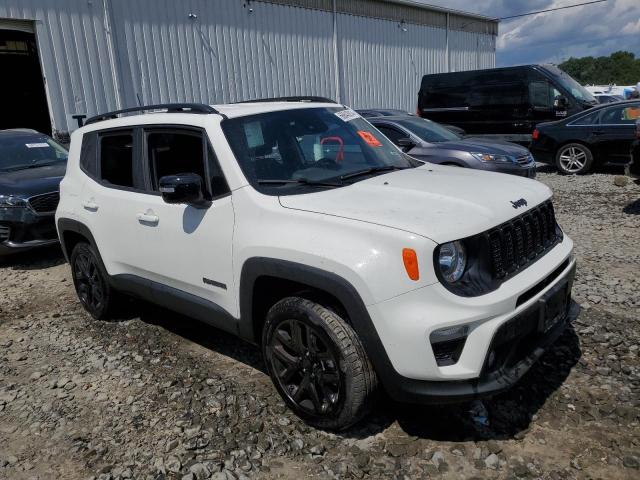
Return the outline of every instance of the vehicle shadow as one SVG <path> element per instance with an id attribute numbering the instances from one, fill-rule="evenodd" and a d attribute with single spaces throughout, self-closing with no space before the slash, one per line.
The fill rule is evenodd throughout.
<path id="1" fill-rule="evenodd" d="M 58 266 L 67 262 L 59 245 L 50 246 L 11 254 L 10 255 L 0 256 L 0 268 L 9 268 L 15 270 L 36 270 Z"/>
<path id="2" fill-rule="evenodd" d="M 630 203 L 623 208 L 623 213 L 633 215 L 640 215 L 640 199 L 639 199 Z"/>
<path id="3" fill-rule="evenodd" d="M 212 351 L 224 355 L 249 366 L 266 374 L 266 371 L 259 348 L 231 334 L 190 317 L 185 316 L 144 301 L 132 300 L 127 310 L 128 314 L 125 319 L 138 318 L 145 323 L 158 326 L 172 333 Z"/>
<path id="4" fill-rule="evenodd" d="M 573 327 L 569 327 L 553 346 L 512 389 L 491 398 L 483 400 L 482 404 L 486 410 L 487 425 L 477 420 L 470 412 L 472 405 L 468 403 L 457 405 L 429 407 L 417 407 L 398 409 L 397 421 L 401 429 L 410 435 L 435 440 L 455 442 L 473 440 L 500 439 L 510 439 L 527 430 L 532 420 L 553 393 L 560 388 L 581 356 L 578 337 Z"/>
<path id="5" fill-rule="evenodd" d="M 571 324 L 559 339 L 512 389 L 482 402 L 487 414 L 488 425 L 484 425 L 473 418 L 470 412 L 472 402 L 447 405 L 410 405 L 394 402 L 383 393 L 372 413 L 364 421 L 349 429 L 336 434 L 341 437 L 355 439 L 367 438 L 380 433 L 396 422 L 401 430 L 411 437 L 441 441 L 459 442 L 473 440 L 510 439 L 527 430 L 533 418 L 553 393 L 560 388 L 581 356 L 578 336 Z M 267 375 L 259 348 L 219 329 L 146 302 L 134 301 L 130 310 L 130 318 L 140 318 L 143 322 L 157 326 L 208 349 L 243 363 Z"/>

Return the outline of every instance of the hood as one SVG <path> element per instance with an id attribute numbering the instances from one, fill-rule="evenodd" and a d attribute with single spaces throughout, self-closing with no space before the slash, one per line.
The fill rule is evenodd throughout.
<path id="1" fill-rule="evenodd" d="M 479 153 L 496 154 L 514 156 L 520 156 L 529 154 L 528 149 L 517 144 L 504 141 L 486 139 L 482 138 L 466 137 L 462 140 L 457 140 L 438 143 L 434 145 L 443 149 Z"/>
<path id="2" fill-rule="evenodd" d="M 552 194 L 549 188 L 537 181 L 498 173 L 435 165 L 426 165 L 413 169 L 401 170 L 367 179 L 346 187 L 300 195 L 280 196 L 282 207 L 341 217 L 399 229 L 426 237 L 438 243 L 464 238 L 485 231 L 521 214 L 548 199 Z M 523 198 L 528 204 L 516 209 L 511 203 Z"/>
<path id="3" fill-rule="evenodd" d="M 26 198 L 31 196 L 58 190 L 60 182 L 64 176 L 66 168 L 66 163 L 60 162 L 59 164 L 8 172 L 0 172 L 0 195 L 13 195 Z"/>

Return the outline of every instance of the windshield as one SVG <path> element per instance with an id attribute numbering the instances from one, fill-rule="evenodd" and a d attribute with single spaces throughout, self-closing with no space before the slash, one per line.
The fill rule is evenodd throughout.
<path id="1" fill-rule="evenodd" d="M 432 143 L 436 143 L 448 141 L 459 140 L 460 138 L 458 135 L 435 122 L 426 119 L 416 118 L 409 118 L 405 120 L 398 120 L 397 123 L 406 128 L 426 142 Z"/>
<path id="2" fill-rule="evenodd" d="M 321 187 L 338 187 L 364 179 L 368 176 L 397 168 L 409 168 L 417 165 L 366 121 L 352 110 L 337 107 L 333 108 L 310 108 L 272 112 L 242 117 L 223 121 L 222 128 L 244 174 L 254 187 L 264 193 L 281 195 L 295 193 Z"/>
<path id="3" fill-rule="evenodd" d="M 67 161 L 68 155 L 67 150 L 45 135 L 37 134 L 27 134 L 21 133 L 11 134 L 5 133 L 0 136 L 0 171 L 11 171 L 37 167 L 55 164 Z"/>
<path id="4" fill-rule="evenodd" d="M 555 67 L 547 66 L 548 70 L 552 73 L 559 83 L 577 99 L 589 103 L 598 103 L 597 99 L 587 90 L 569 75 L 565 72 Z"/>

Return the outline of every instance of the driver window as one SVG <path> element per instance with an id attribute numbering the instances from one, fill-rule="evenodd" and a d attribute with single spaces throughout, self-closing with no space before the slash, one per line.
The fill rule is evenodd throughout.
<path id="1" fill-rule="evenodd" d="M 194 173 L 200 175 L 204 182 L 206 178 L 205 173 L 204 144 L 202 135 L 195 132 L 152 132 L 147 134 L 147 151 L 151 173 L 152 187 L 154 191 L 158 191 L 159 179 L 164 176 L 185 173 Z"/>

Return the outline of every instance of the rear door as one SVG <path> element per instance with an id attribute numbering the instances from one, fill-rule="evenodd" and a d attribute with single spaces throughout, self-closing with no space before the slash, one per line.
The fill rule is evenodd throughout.
<path id="1" fill-rule="evenodd" d="M 628 163 L 631 145 L 635 137 L 635 123 L 636 119 L 640 118 L 640 102 L 635 103 L 630 103 L 620 104 L 606 108 L 602 112 L 600 116 L 600 124 L 592 131 L 593 141 L 602 156 L 603 160 L 614 163 Z"/>
<path id="2" fill-rule="evenodd" d="M 146 197 L 144 177 L 139 160 L 141 130 L 137 128 L 123 128 L 100 131 L 97 135 L 97 155 L 95 167 L 87 165 L 81 166 L 89 178 L 85 182 L 80 200 L 82 221 L 88 226 L 94 237 L 101 256 L 110 275 L 131 274 L 138 276 L 144 275 L 139 266 L 140 253 L 144 248 L 137 226 L 135 214 L 143 205 Z"/>

